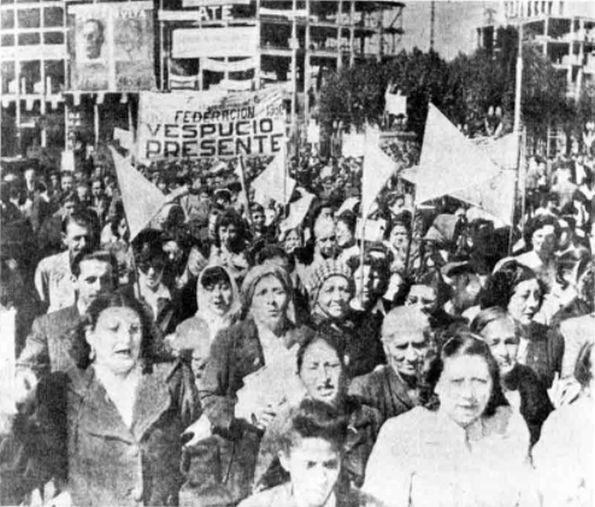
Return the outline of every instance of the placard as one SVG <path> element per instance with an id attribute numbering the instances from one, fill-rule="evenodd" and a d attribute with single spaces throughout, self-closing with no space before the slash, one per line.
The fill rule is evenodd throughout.
<path id="1" fill-rule="evenodd" d="M 73 42 L 70 48 L 72 62 L 71 69 L 71 89 L 78 91 L 113 91 L 117 92 L 147 90 L 155 86 L 153 63 L 153 25 L 152 2 L 136 1 L 122 3 L 102 3 L 69 6 L 69 23 L 73 33 Z"/>
<path id="2" fill-rule="evenodd" d="M 257 26 L 233 26 L 224 28 L 218 27 L 186 28 L 174 29 L 172 35 L 172 56 L 177 59 L 186 58 L 219 57 L 249 57 L 258 54 L 259 38 Z"/>
<path id="3" fill-rule="evenodd" d="M 282 94 L 276 90 L 265 90 L 257 92 L 247 92 L 231 93 L 223 91 L 203 92 L 184 91 L 166 94 L 148 92 L 140 94 L 137 136 L 138 142 L 138 160 L 145 161 L 158 158 L 233 158 L 240 156 L 255 156 L 275 154 L 281 151 L 285 136 L 285 108 L 282 101 Z"/>

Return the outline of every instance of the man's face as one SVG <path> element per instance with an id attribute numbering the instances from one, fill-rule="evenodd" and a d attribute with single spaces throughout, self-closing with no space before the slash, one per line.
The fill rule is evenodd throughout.
<path id="1" fill-rule="evenodd" d="M 83 34 L 85 56 L 89 59 L 95 59 L 99 58 L 101 54 L 101 50 L 104 40 L 102 28 L 98 21 L 90 20 L 85 23 L 83 30 Z"/>
<path id="2" fill-rule="evenodd" d="M 100 182 L 96 181 L 94 182 L 93 182 L 91 190 L 94 197 L 100 197 L 102 194 L 102 187 Z"/>
<path id="3" fill-rule="evenodd" d="M 325 226 L 320 228 L 317 232 L 316 241 L 317 248 L 321 255 L 325 258 L 333 258 L 336 248 L 336 236 L 334 227 L 330 221 L 329 224 Z"/>
<path id="4" fill-rule="evenodd" d="M 254 227 L 256 231 L 261 231 L 263 228 L 265 224 L 265 217 L 264 212 L 260 210 L 257 210 L 252 213 L 252 219 Z"/>
<path id="5" fill-rule="evenodd" d="M 79 198 L 79 200 L 83 201 L 87 199 L 89 196 L 89 187 L 86 185 L 79 185 L 76 190 Z"/>
<path id="6" fill-rule="evenodd" d="M 72 176 L 68 175 L 66 175 L 62 177 L 61 183 L 61 187 L 62 191 L 67 192 L 73 189 L 73 180 Z"/>
<path id="7" fill-rule="evenodd" d="M 72 221 L 68 224 L 66 233 L 64 236 L 64 242 L 71 255 L 79 254 L 89 250 L 91 247 L 91 239 L 92 235 L 89 226 L 81 224 Z"/>
<path id="8" fill-rule="evenodd" d="M 111 264 L 100 260 L 83 260 L 80 264 L 80 273 L 77 279 L 76 285 L 78 290 L 78 300 L 87 308 L 100 294 L 112 291 L 114 289 L 113 284 L 113 276 Z"/>
<path id="9" fill-rule="evenodd" d="M 424 311 L 429 311 L 434 307 L 437 298 L 436 293 L 432 287 L 420 284 L 413 284 L 411 287 L 405 303 L 406 306 L 415 306 Z"/>

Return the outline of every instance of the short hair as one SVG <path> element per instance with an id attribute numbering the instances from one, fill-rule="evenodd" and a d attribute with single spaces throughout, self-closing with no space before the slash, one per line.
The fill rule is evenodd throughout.
<path id="1" fill-rule="evenodd" d="M 495 306 L 493 307 L 485 308 L 478 313 L 470 324 L 470 331 L 481 336 L 484 329 L 491 323 L 503 319 L 509 320 L 514 326 L 516 336 L 520 337 L 522 331 L 519 324 L 515 321 L 505 308 Z"/>
<path id="2" fill-rule="evenodd" d="M 101 35 L 103 36 L 104 32 L 104 26 L 102 22 L 98 19 L 94 18 L 90 18 L 90 19 L 85 20 L 84 24 L 93 23 L 96 25 Z"/>
<path id="3" fill-rule="evenodd" d="M 318 438 L 328 441 L 336 451 L 342 452 L 348 433 L 348 426 L 349 420 L 347 415 L 341 413 L 330 405 L 318 400 L 305 399 L 295 408 L 291 409 L 286 421 L 272 437 L 276 441 L 277 447 L 287 454 L 304 438 Z"/>
<path id="4" fill-rule="evenodd" d="M 73 202 L 78 205 L 80 202 L 80 198 L 79 200 L 78 195 L 74 190 L 70 190 L 62 195 L 60 199 L 60 203 L 62 206 L 67 202 Z"/>
<path id="5" fill-rule="evenodd" d="M 357 218 L 353 212 L 349 210 L 345 210 L 337 217 L 336 221 L 337 223 L 341 222 L 346 225 L 351 234 L 355 234 Z"/>
<path id="6" fill-rule="evenodd" d="M 591 354 L 594 343 L 592 341 L 588 341 L 581 347 L 575 364 L 574 375 L 583 388 L 587 387 L 593 378 L 591 359 Z"/>
<path id="7" fill-rule="evenodd" d="M 111 266 L 113 277 L 114 275 L 114 281 L 117 281 L 117 276 L 118 270 L 117 265 L 117 261 L 115 257 L 111 252 L 105 251 L 97 251 L 85 254 L 74 259 L 71 267 L 71 271 L 74 276 L 78 278 L 81 272 L 80 264 L 86 261 L 94 261 L 107 263 Z"/>
<path id="8" fill-rule="evenodd" d="M 259 212 L 264 214 L 264 208 L 261 204 L 257 203 L 253 203 L 250 205 L 250 209 L 252 213 L 254 213 Z"/>
<path id="9" fill-rule="evenodd" d="M 390 334 L 394 334 L 392 330 L 394 324 L 398 323 L 396 330 L 400 328 L 403 321 L 415 322 L 420 324 L 420 329 L 427 340 L 431 340 L 430 320 L 427 314 L 415 307 L 407 306 L 397 306 L 385 315 L 382 325 L 381 332 L 382 341 L 384 341 L 384 337 Z"/>
<path id="10" fill-rule="evenodd" d="M 93 234 L 94 223 L 90 215 L 87 211 L 83 209 L 79 209 L 74 211 L 69 215 L 62 219 L 62 232 L 67 235 L 68 226 L 72 223 L 88 228 L 90 233 Z"/>
<path id="11" fill-rule="evenodd" d="M 267 261 L 277 258 L 281 258 L 285 260 L 289 263 L 290 267 L 295 266 L 295 259 L 286 252 L 280 245 L 274 244 L 270 244 L 264 246 L 258 253 L 256 256 L 256 264 L 262 264 Z"/>
<path id="12" fill-rule="evenodd" d="M 228 274 L 223 267 L 219 266 L 212 266 L 210 267 L 206 267 L 201 277 L 200 278 L 200 282 L 203 288 L 208 288 L 213 286 L 219 283 L 228 283 L 231 287 L 231 280 Z"/>
<path id="13" fill-rule="evenodd" d="M 506 309 L 517 286 L 522 282 L 535 279 L 540 285 L 542 296 L 545 292 L 544 287 L 533 270 L 513 259 L 506 262 L 495 272 L 488 277 L 484 286 L 479 295 L 479 301 L 481 309 L 497 306 Z"/>
<path id="14" fill-rule="evenodd" d="M 534 232 L 546 226 L 553 226 L 556 237 L 559 238 L 561 231 L 560 224 L 559 226 L 558 218 L 550 215 L 539 215 L 529 220 L 525 226 L 523 231 L 523 235 L 524 241 L 527 247 L 532 246 L 532 237 Z"/>
<path id="15" fill-rule="evenodd" d="M 239 242 L 244 239 L 245 231 L 244 222 L 242 218 L 234 209 L 228 209 L 219 213 L 216 224 L 215 245 L 220 248 L 221 244 L 219 236 L 219 232 L 220 228 L 224 227 L 228 227 L 233 224 L 236 228 L 238 233 Z"/>
<path id="16" fill-rule="evenodd" d="M 427 373 L 427 380 L 429 384 L 435 387 L 439 380 L 443 372 L 445 363 L 450 359 L 461 356 L 478 356 L 483 358 L 487 365 L 488 371 L 492 381 L 492 390 L 483 415 L 489 416 L 494 415 L 498 406 L 505 405 L 509 405 L 503 393 L 501 385 L 499 368 L 497 363 L 491 352 L 489 345 L 480 337 L 468 331 L 458 329 L 451 337 L 446 340 L 439 355 L 435 357 Z"/>

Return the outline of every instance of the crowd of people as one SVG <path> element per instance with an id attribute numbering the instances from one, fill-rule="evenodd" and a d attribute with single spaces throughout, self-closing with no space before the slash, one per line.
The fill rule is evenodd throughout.
<path id="1" fill-rule="evenodd" d="M 40 171 L 34 167 L 2 172 L 0 305 L 15 315 L 14 337 L 2 332 L 2 340 L 15 340 L 15 379 L 3 389 L 0 446 L 0 503 L 36 505 L 181 505 L 261 507 L 403 506 L 486 507 L 591 505 L 593 501 L 593 349 L 595 316 L 594 241 L 594 159 L 584 156 L 529 161 L 524 209 L 512 230 L 460 201 L 444 197 L 414 211 L 409 188 L 395 177 L 380 196 L 370 221 L 381 225 L 375 237 L 361 236 L 358 226 L 362 163 L 353 157 L 322 160 L 309 152 L 289 160 L 290 174 L 298 183 L 289 204 L 254 201 L 254 189 L 243 189 L 232 163 L 186 160 L 136 167 L 169 198 L 165 207 L 138 235 L 131 237 L 122 200 L 113 168 L 102 166 L 72 172 Z M 286 221 L 292 205 L 308 192 L 315 197 L 299 224 Z M 271 159 L 246 160 L 246 179 L 251 182 Z"/>

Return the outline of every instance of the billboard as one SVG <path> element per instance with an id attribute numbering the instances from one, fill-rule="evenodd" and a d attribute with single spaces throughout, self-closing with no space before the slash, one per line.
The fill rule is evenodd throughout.
<path id="1" fill-rule="evenodd" d="M 216 91 L 161 93 L 144 92 L 140 94 L 137 135 L 138 143 L 137 158 L 142 161 L 161 158 L 234 158 L 240 156 L 271 155 L 281 151 L 285 137 L 285 108 L 279 90 L 264 90 L 256 92 L 231 93 Z"/>
<path id="2" fill-rule="evenodd" d="M 258 26 L 232 26 L 230 27 L 188 28 L 174 29 L 172 35 L 172 58 L 231 57 L 253 57 L 258 53 L 259 39 Z"/>
<path id="3" fill-rule="evenodd" d="M 71 38 L 69 47 L 71 58 L 71 89 L 77 91 L 104 91 L 119 92 L 148 90 L 155 87 L 153 56 L 153 27 L 152 2 L 135 1 L 124 3 L 100 3 L 69 6 L 69 23 Z"/>

